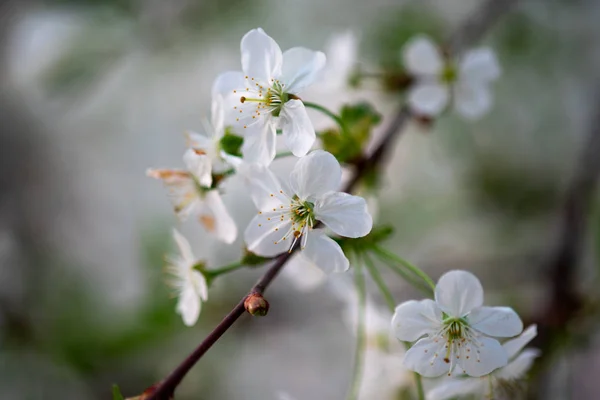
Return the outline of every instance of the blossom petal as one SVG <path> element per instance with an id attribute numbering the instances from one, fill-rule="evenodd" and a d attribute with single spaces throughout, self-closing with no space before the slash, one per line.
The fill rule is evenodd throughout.
<path id="1" fill-rule="evenodd" d="M 276 133 L 275 126 L 267 121 L 260 121 L 247 127 L 244 131 L 244 139 L 242 147 L 243 160 L 249 163 L 255 163 L 267 166 L 274 160 L 276 153 Z"/>
<path id="2" fill-rule="evenodd" d="M 438 385 L 433 389 L 427 392 L 426 398 L 429 400 L 447 400 L 465 397 L 469 395 L 479 395 L 483 396 L 487 389 L 488 381 L 477 378 L 472 378 L 451 378 Z"/>
<path id="3" fill-rule="evenodd" d="M 459 66 L 460 75 L 460 79 L 471 82 L 484 83 L 488 83 L 499 78 L 501 73 L 501 69 L 495 53 L 491 48 L 486 47 L 474 49 L 466 53 L 462 59 Z"/>
<path id="4" fill-rule="evenodd" d="M 191 131 L 186 131 L 185 134 L 186 140 L 186 144 L 189 148 L 203 151 L 208 152 L 212 146 L 212 140 L 204 134 L 199 133 Z"/>
<path id="5" fill-rule="evenodd" d="M 504 367 L 495 372 L 494 375 L 499 378 L 506 380 L 513 380 L 522 379 L 531 367 L 535 359 L 540 356 L 541 352 L 536 349 L 530 349 L 528 348 L 519 354 L 515 359 L 511 361 Z"/>
<path id="6" fill-rule="evenodd" d="M 480 377 L 488 374 L 498 368 L 505 366 L 508 360 L 506 352 L 497 340 L 482 336 L 476 339 L 477 343 L 472 341 L 462 346 L 461 357 L 457 361 L 458 365 L 463 369 L 466 374 L 475 377 Z"/>
<path id="7" fill-rule="evenodd" d="M 244 237 L 248 250 L 260 256 L 267 257 L 272 257 L 288 250 L 292 242 L 289 237 L 285 240 L 282 240 L 284 236 L 291 228 L 291 222 L 288 220 L 281 221 L 279 217 L 281 213 L 267 212 L 254 217 L 249 224 L 244 233 Z"/>
<path id="8" fill-rule="evenodd" d="M 518 335 L 523 329 L 523 325 L 521 320 L 514 310 L 508 307 L 478 307 L 473 309 L 467 317 L 467 319 L 471 327 L 489 336 L 498 337 L 512 337 Z"/>
<path id="9" fill-rule="evenodd" d="M 301 250 L 301 255 L 318 267 L 327 274 L 335 272 L 342 272 L 348 270 L 349 266 L 349 262 L 338 243 L 326 235 L 320 230 L 315 230 L 307 232 L 306 244 L 305 248 Z"/>
<path id="10" fill-rule="evenodd" d="M 282 71 L 280 80 L 284 84 L 288 93 L 297 94 L 313 83 L 318 79 L 326 64 L 326 57 L 323 52 L 310 50 L 302 47 L 295 47 L 283 52 L 283 58 Z"/>
<path id="11" fill-rule="evenodd" d="M 358 37 L 353 31 L 349 30 L 345 32 L 332 35 L 328 41 L 325 47 L 327 58 L 327 65 L 325 69 L 325 76 L 322 83 L 332 90 L 340 89 L 348 85 L 351 74 L 356 65 L 358 56 Z"/>
<path id="12" fill-rule="evenodd" d="M 520 351 L 532 340 L 537 336 L 537 327 L 535 324 L 530 326 L 525 330 L 519 336 L 506 342 L 502 344 L 507 353 L 508 358 L 511 359 Z"/>
<path id="13" fill-rule="evenodd" d="M 277 178 L 269 168 L 262 165 L 256 164 L 249 165 L 244 164 L 239 171 L 246 181 L 249 193 L 258 210 L 262 212 L 270 211 L 274 208 L 279 209 L 282 204 L 288 206 L 290 201 L 285 189 Z"/>
<path id="14" fill-rule="evenodd" d="M 305 200 L 309 199 L 314 200 L 326 193 L 332 191 L 337 190 L 341 181 L 341 168 L 338 161 L 332 154 L 321 150 L 317 150 L 312 152 L 308 155 L 298 160 L 293 170 L 290 175 L 290 185 L 293 192 L 298 195 L 301 200 Z"/>
<path id="15" fill-rule="evenodd" d="M 432 77 L 440 74 L 442 70 L 444 62 L 443 62 L 439 48 L 433 41 L 426 36 L 420 35 L 410 39 L 404 46 L 402 52 L 403 63 L 406 69 L 412 74 L 419 76 L 428 76 Z"/>
<path id="16" fill-rule="evenodd" d="M 403 362 L 405 367 L 420 374 L 425 377 L 437 377 L 449 371 L 450 364 L 444 362 L 445 346 L 446 342 L 442 340 L 434 340 L 433 338 L 425 337 L 416 342 L 406 353 Z"/>
<path id="17" fill-rule="evenodd" d="M 444 110 L 448 103 L 449 97 L 449 92 L 448 87 L 440 83 L 434 82 L 419 82 L 414 86 L 410 88 L 408 95 L 408 102 L 412 110 L 419 114 L 430 116 L 437 116 Z"/>
<path id="18" fill-rule="evenodd" d="M 454 270 L 446 273 L 440 277 L 435 290 L 435 299 L 441 309 L 452 317 L 462 317 L 483 304 L 483 289 L 479 280 L 470 272 L 459 270 Z"/>
<path id="19" fill-rule="evenodd" d="M 188 149 L 184 155 L 184 162 L 187 168 L 190 172 L 198 181 L 203 187 L 210 187 L 212 184 L 212 163 L 210 159 L 206 154 L 202 154 L 202 152 L 194 149 Z"/>
<path id="20" fill-rule="evenodd" d="M 373 223 L 372 218 L 368 211 L 366 202 L 363 197 L 355 196 L 341 192 L 329 192 L 319 199 L 315 204 L 314 212 L 317 219 L 321 221 L 338 235 L 353 238 L 362 237 L 367 235 L 371 231 Z"/>
<path id="21" fill-rule="evenodd" d="M 299 291 L 305 292 L 309 292 L 315 289 L 325 282 L 327 276 L 323 272 L 320 268 L 317 267 L 300 252 L 289 261 L 287 266 L 281 272 L 282 276 L 286 276 Z"/>
<path id="22" fill-rule="evenodd" d="M 282 62 L 282 53 L 280 48 L 277 43 L 260 28 L 249 31 L 242 39 L 241 44 L 242 68 L 245 75 L 251 78 L 264 86 L 269 86 L 270 80 L 278 78 L 281 74 Z"/>
<path id="23" fill-rule="evenodd" d="M 485 84 L 479 84 L 464 82 L 459 82 L 455 88 L 455 107 L 458 113 L 467 119 L 474 120 L 481 118 L 490 110 L 493 104 L 493 99 L 489 87 Z"/>
<path id="24" fill-rule="evenodd" d="M 173 236 L 178 248 L 179 252 L 185 263 L 190 265 L 190 267 L 195 263 L 196 259 L 193 253 L 190 245 L 188 241 L 177 229 L 173 229 Z"/>
<path id="25" fill-rule="evenodd" d="M 241 71 L 229 71 L 219 74 L 213 83 L 212 90 L 212 97 L 219 95 L 223 96 L 225 99 L 231 95 L 233 95 L 234 90 L 237 91 L 246 88 L 245 78 Z M 239 101 L 239 96 L 235 96 Z"/>
<path id="26" fill-rule="evenodd" d="M 302 157 L 306 155 L 314 143 L 316 138 L 315 130 L 303 104 L 301 100 L 289 100 L 282 108 L 280 116 L 282 121 L 282 125 L 283 137 L 286 145 L 296 157 Z"/>
<path id="27" fill-rule="evenodd" d="M 224 135 L 225 125 L 225 102 L 224 98 L 221 94 L 217 94 L 212 97 L 211 112 L 211 126 L 213 131 L 212 133 L 215 138 L 220 139 Z"/>
<path id="28" fill-rule="evenodd" d="M 426 299 L 421 301 L 411 300 L 398 305 L 392 318 L 392 332 L 399 340 L 413 342 L 425 335 L 434 333 L 442 326 L 442 312 L 433 300 Z"/>
<path id="29" fill-rule="evenodd" d="M 197 322 L 201 308 L 201 304 L 199 296 L 191 283 L 187 283 L 182 289 L 180 293 L 177 305 L 176 310 L 182 317 L 183 321 L 186 326 L 193 326 Z"/>
<path id="30" fill-rule="evenodd" d="M 228 244 L 233 243 L 237 237 L 237 227 L 235 223 L 226 208 L 218 191 L 216 190 L 210 190 L 205 194 L 204 202 L 199 214 L 199 219 L 207 231 L 214 235 L 220 240 Z"/>

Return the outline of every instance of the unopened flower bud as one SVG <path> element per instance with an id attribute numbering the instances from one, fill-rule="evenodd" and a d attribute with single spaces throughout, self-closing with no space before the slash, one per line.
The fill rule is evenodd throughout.
<path id="1" fill-rule="evenodd" d="M 263 316 L 267 315 L 269 308 L 269 304 L 265 298 L 260 294 L 256 293 L 252 293 L 245 298 L 244 305 L 245 309 L 253 316 Z"/>

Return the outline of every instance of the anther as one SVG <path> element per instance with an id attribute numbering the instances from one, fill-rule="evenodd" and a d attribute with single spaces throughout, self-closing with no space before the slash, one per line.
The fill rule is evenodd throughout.
<path id="1" fill-rule="evenodd" d="M 246 97 L 245 96 L 241 96 L 240 101 L 242 103 L 244 103 L 246 101 Z"/>

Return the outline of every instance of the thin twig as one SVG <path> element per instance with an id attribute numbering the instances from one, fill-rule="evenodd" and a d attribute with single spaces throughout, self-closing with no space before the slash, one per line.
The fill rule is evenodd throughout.
<path id="1" fill-rule="evenodd" d="M 154 393 L 147 398 L 147 400 L 169 400 L 173 395 L 176 388 L 188 372 L 198 361 L 236 321 L 245 311 L 244 304 L 245 296 L 185 360 L 160 383 Z M 355 164 L 355 171 L 352 177 L 343 190 L 348 193 L 353 191 L 364 176 L 368 173 L 382 165 L 388 155 L 396 139 L 403 133 L 403 128 L 412 116 L 409 109 L 403 105 L 395 114 L 393 119 L 384 133 L 383 138 L 374 151 L 367 157 L 358 160 Z M 460 27 L 452 37 L 451 44 L 454 51 L 459 52 L 465 44 L 477 41 L 484 33 L 497 19 L 501 15 L 517 2 L 517 0 L 486 0 L 477 12 Z M 264 275 L 250 291 L 249 294 L 256 293 L 262 294 L 298 248 L 297 243 L 290 251 L 275 258 L 273 264 Z"/>

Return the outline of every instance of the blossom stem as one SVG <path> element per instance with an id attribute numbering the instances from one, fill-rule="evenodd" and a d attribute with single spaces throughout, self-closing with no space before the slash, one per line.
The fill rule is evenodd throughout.
<path id="1" fill-rule="evenodd" d="M 349 132 L 343 120 L 339 116 L 328 109 L 318 104 L 311 102 L 303 101 L 303 103 L 306 107 L 314 109 L 326 115 L 335 121 L 339 126 L 341 130 L 342 134 L 348 136 Z"/>
<path id="2" fill-rule="evenodd" d="M 240 261 L 238 261 L 216 269 L 206 270 L 205 269 L 204 273 L 207 278 L 213 278 L 242 268 L 246 266 Z"/>
<path id="3" fill-rule="evenodd" d="M 363 276 L 361 262 L 355 256 L 355 282 L 358 298 L 357 336 L 355 352 L 350 392 L 348 396 L 348 400 L 357 400 L 359 396 L 361 384 L 364 361 L 366 349 L 366 292 L 364 274 Z"/>
<path id="4" fill-rule="evenodd" d="M 402 258 L 380 246 L 374 246 L 374 250 L 382 256 L 387 258 L 391 261 L 393 261 L 401 265 L 420 278 L 430 287 L 432 291 L 435 291 L 435 284 L 431 278 L 423 271 L 419 268 Z"/>
<path id="5" fill-rule="evenodd" d="M 367 253 L 363 253 L 363 259 L 365 264 L 372 278 L 378 287 L 384 298 L 388 306 L 393 314 L 396 304 L 396 303 L 391 292 L 385 283 L 381 275 L 377 269 L 373 261 Z"/>

